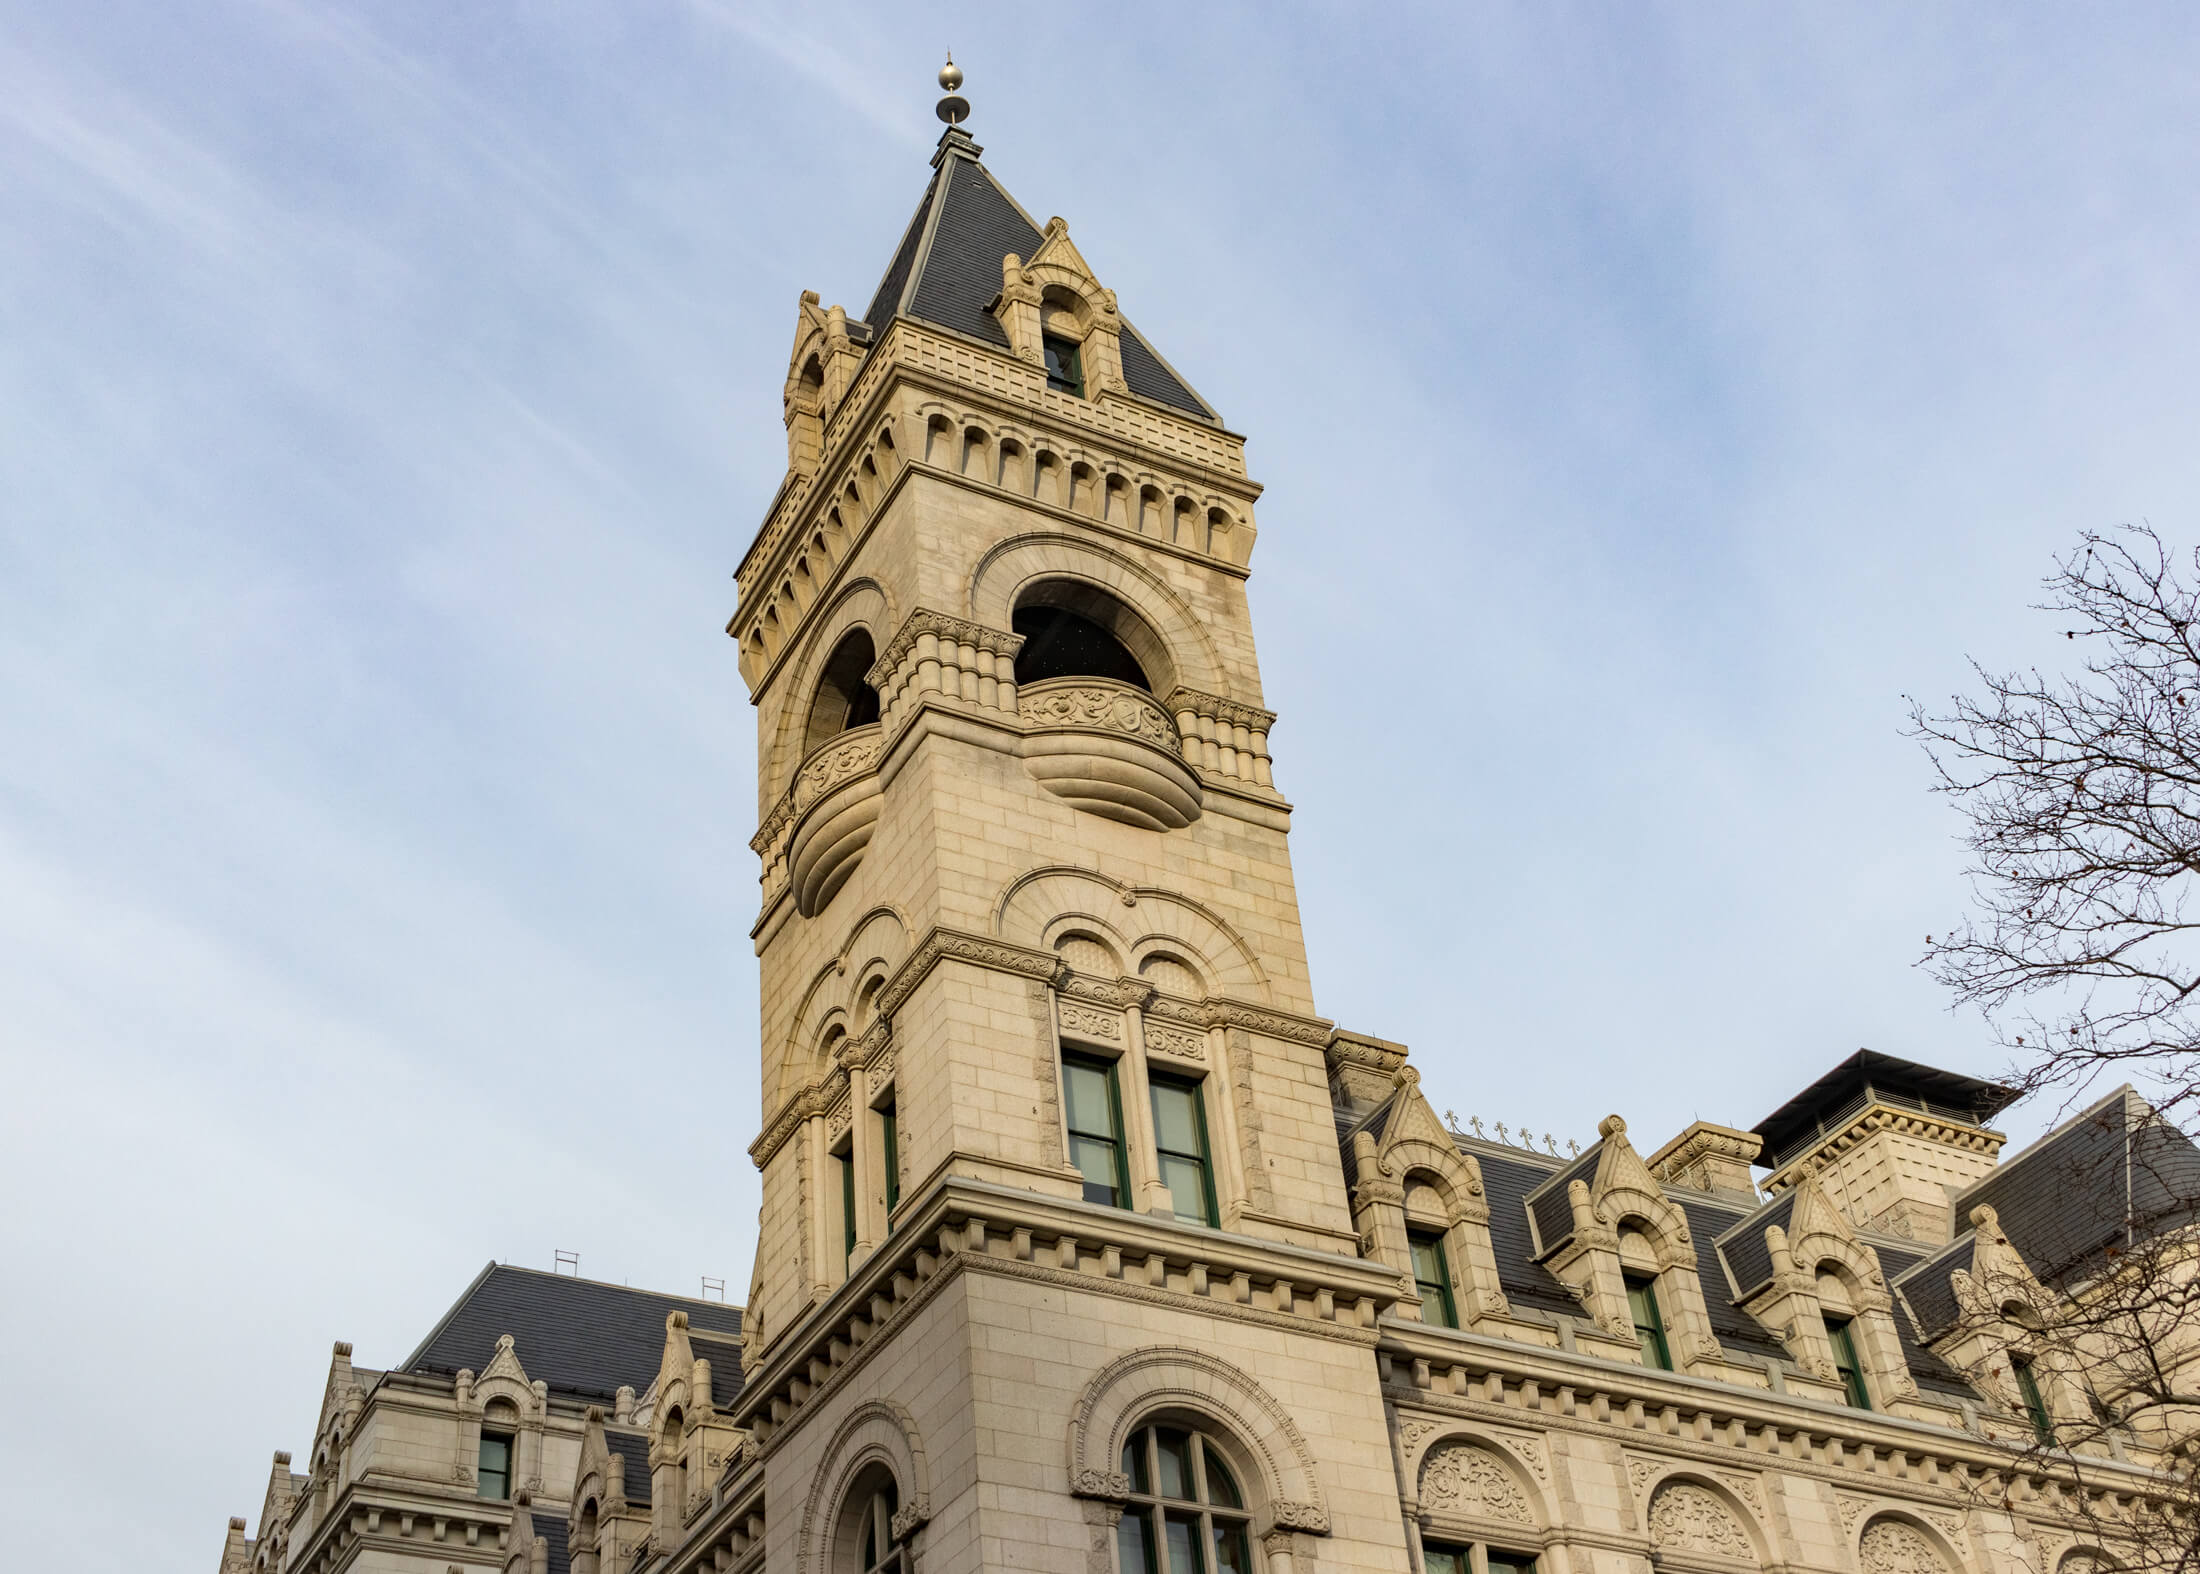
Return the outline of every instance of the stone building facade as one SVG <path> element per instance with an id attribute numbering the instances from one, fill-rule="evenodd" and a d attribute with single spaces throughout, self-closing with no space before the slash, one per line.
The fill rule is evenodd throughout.
<path id="1" fill-rule="evenodd" d="M 516 1574 L 867 1574 L 890 1570 L 1647 1574 L 1647 1570 L 2076 1574 L 2119 1556 L 2102 1524 L 2144 1524 L 2163 1438 L 2110 1425 L 2065 1448 L 2054 1430 L 2115 1413 L 2115 1374 L 2049 1355 L 2032 1309 L 2079 1294 L 2133 1203 L 2079 1204 L 2147 1155 L 2149 1172 L 2190 1179 L 2194 1154 L 2121 1091 L 2012 1160 L 1989 1124 L 2008 1096 L 1993 1084 L 1882 1055 L 1852 1056 L 1750 1131 L 1700 1122 L 1645 1151 L 1615 1115 L 1581 1153 L 1446 1126 L 1423 1096 L 1406 1048 L 1323 1020 L 1312 997 L 1245 586 L 1258 532 L 1242 442 L 1127 318 L 1058 220 L 1029 218 L 951 124 L 919 207 L 863 315 L 802 297 L 785 391 L 789 469 L 742 564 L 731 633 L 758 718 L 762 1129 L 750 1149 L 765 1197 L 744 1309 L 491 1266 L 404 1362 L 369 1372 L 337 1347 L 305 1469 L 277 1454 L 256 1538 L 232 1520 L 221 1574 L 511 1570 Z"/>

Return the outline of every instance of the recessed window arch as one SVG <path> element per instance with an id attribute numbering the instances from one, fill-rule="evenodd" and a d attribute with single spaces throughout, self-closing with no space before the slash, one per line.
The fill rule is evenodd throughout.
<path id="1" fill-rule="evenodd" d="M 874 1461 L 856 1475 L 846 1495 L 839 1530 L 834 1539 L 835 1554 L 830 1563 L 835 1574 L 905 1574 L 909 1566 L 906 1545 L 894 1535 L 894 1522 L 902 1503 L 900 1484 L 885 1464 Z"/>
<path id="2" fill-rule="evenodd" d="M 1015 661 L 1015 679 L 1020 686 L 1066 677 L 1095 677 L 1120 682 L 1150 692 L 1167 654 L 1159 638 L 1138 615 L 1113 596 L 1093 586 L 1070 580 L 1051 580 L 1028 587 L 1019 596 L 1011 617 L 1011 628 L 1024 639 Z"/>
<path id="3" fill-rule="evenodd" d="M 828 658 L 809 712 L 804 739 L 805 755 L 847 730 L 876 723 L 880 715 L 880 698 L 868 681 L 868 674 L 877 657 L 871 634 L 860 626 L 844 635 Z"/>
<path id="4" fill-rule="evenodd" d="M 1182 1569 L 1200 1574 L 1251 1574 L 1251 1504 L 1240 1473 L 1214 1435 L 1188 1420 L 1171 1417 L 1138 1427 L 1125 1442 L 1118 1466 L 1129 1483 L 1129 1494 L 1117 1524 L 1117 1568 L 1120 1574 L 1175 1574 Z"/>
<path id="5" fill-rule="evenodd" d="M 1138 974 L 1161 992 L 1194 1000 L 1200 999 L 1204 993 L 1204 986 L 1199 971 L 1181 956 L 1168 952 L 1158 951 L 1146 955 L 1138 964 Z"/>

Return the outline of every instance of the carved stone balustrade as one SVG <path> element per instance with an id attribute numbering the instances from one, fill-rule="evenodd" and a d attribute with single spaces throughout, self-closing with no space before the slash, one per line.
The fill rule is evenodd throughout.
<path id="1" fill-rule="evenodd" d="M 1134 686 L 1106 679 L 1080 676 L 1050 680 L 1024 688 L 1016 697 L 1017 712 L 1027 732 L 1023 752 L 1027 770 L 1044 789 L 1088 813 L 1149 829 L 1172 830 L 1190 824 L 1202 812 L 1199 781 L 1182 759 L 1176 725 L 1150 695 Z"/>
<path id="2" fill-rule="evenodd" d="M 1248 785 L 1274 790 L 1268 740 L 1275 716 L 1259 708 L 1182 687 L 1169 695 L 1166 706 L 1174 715 L 1182 743 L 1182 755 L 1194 768 Z"/>

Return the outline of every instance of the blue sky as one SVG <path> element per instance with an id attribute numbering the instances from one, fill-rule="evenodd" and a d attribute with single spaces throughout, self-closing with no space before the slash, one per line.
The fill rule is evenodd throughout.
<path id="1" fill-rule="evenodd" d="M 1946 695 L 1966 661 L 2060 660 L 2036 582 L 2077 530 L 2136 520 L 2200 541 L 2200 156 L 2190 132 L 2200 55 L 2190 8 L 1565 6 L 1285 7 L 166 3 L 0 3 L 0 1052 L 4 1387 L 0 1469 L 29 1501 L 24 1563 L 136 1569 L 210 1564 L 227 1514 L 257 1514 L 271 1449 L 306 1446 L 332 1338 L 373 1366 L 401 1358 L 482 1263 L 578 1250 L 590 1275 L 681 1290 L 749 1277 L 756 1117 L 752 718 L 724 635 L 735 566 L 785 463 L 778 395 L 800 290 L 862 310 L 925 182 L 939 51 L 954 45 L 989 165 L 1035 214 L 1059 213 L 1129 315 L 1249 442 L 1265 495 L 1252 593 L 1319 1002 L 1344 1025 L 1409 1042 L 1437 1106 L 1583 1141 L 1616 1109 L 1646 1150 L 1698 1116 L 1744 1125 L 1858 1045 L 1991 1073 L 1997 1052 L 1912 965 L 1965 899 L 1954 822 L 1902 728 L 1904 694 Z"/>

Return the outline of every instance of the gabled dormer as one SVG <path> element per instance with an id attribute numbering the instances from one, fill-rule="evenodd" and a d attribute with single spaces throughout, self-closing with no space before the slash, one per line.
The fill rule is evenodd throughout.
<path id="1" fill-rule="evenodd" d="M 1599 1123 L 1600 1141 L 1528 1196 L 1528 1209 L 1541 1263 L 1573 1292 L 1596 1327 L 1607 1339 L 1633 1349 L 1646 1364 L 1708 1375 L 1720 1374 L 1726 1363 L 1705 1307 L 1694 1240 L 1684 1209 L 1671 1200 L 1626 1137 L 1626 1122 L 1615 1113 Z"/>

